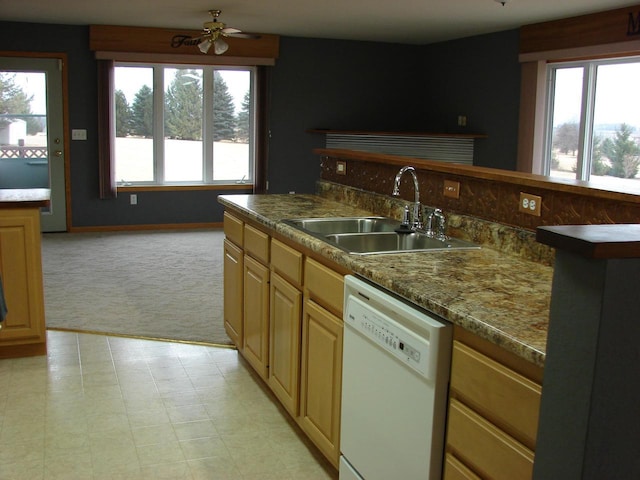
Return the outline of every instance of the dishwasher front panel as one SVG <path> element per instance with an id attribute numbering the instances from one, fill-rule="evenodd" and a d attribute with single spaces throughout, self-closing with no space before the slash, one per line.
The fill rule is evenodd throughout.
<path id="1" fill-rule="evenodd" d="M 383 291 L 372 291 L 369 283 L 354 292 L 353 281 L 352 277 L 344 293 L 352 295 L 351 304 L 345 311 L 341 429 L 341 458 L 340 479 L 354 478 L 352 469 L 364 480 L 385 480 L 391 478 L 422 479 L 440 479 L 442 471 L 452 327 L 428 317 L 428 333 L 417 335 L 415 331 L 407 331 L 408 322 L 399 323 L 380 310 L 401 315 L 410 305 L 398 306 L 399 300 Z M 404 342 L 406 338 L 417 352 L 428 352 L 432 347 L 438 351 L 437 366 L 431 365 L 427 368 L 433 375 L 426 375 L 395 352 L 394 343 Z M 425 313 L 414 308 L 409 314 L 418 320 Z M 372 308 L 381 301 L 388 302 L 382 310 Z"/>

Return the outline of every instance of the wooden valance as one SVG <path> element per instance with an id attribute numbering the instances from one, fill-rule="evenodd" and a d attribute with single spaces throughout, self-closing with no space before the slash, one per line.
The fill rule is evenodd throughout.
<path id="1" fill-rule="evenodd" d="M 96 56 L 103 59 L 107 58 L 122 61 L 154 61 L 154 59 L 181 63 L 217 64 L 273 65 L 279 54 L 279 35 L 261 34 L 259 38 L 251 39 L 224 37 L 230 48 L 222 55 L 216 55 L 212 52 L 204 55 L 198 51 L 196 39 L 202 34 L 202 30 L 187 30 L 141 27 L 90 25 L 90 50 L 96 52 Z"/>
<path id="2" fill-rule="evenodd" d="M 607 44 L 614 44 L 640 40 L 640 5 L 628 7 L 591 14 L 524 26 L 520 30 L 520 54 L 566 49 L 572 49 Z"/>

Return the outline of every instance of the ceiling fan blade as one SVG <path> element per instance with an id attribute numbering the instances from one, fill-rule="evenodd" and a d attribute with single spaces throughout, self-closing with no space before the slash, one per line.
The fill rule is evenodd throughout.
<path id="1" fill-rule="evenodd" d="M 226 27 L 221 29 L 221 32 L 225 34 L 230 34 L 241 33 L 241 30 L 231 27 Z"/>
<path id="2" fill-rule="evenodd" d="M 256 39 L 260 38 L 260 35 L 256 34 L 237 32 L 239 33 L 224 33 L 223 31 L 223 35 L 229 37 L 235 38 L 252 39 Z"/>

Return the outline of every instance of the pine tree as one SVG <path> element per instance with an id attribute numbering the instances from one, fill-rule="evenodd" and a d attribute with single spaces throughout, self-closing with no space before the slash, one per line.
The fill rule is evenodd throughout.
<path id="1" fill-rule="evenodd" d="M 131 109 L 131 132 L 132 134 L 144 137 L 153 137 L 153 93 L 150 87 L 144 84 L 136 94 Z"/>
<path id="2" fill-rule="evenodd" d="M 2 73 L 0 76 L 0 114 L 15 114 L 28 115 L 32 114 L 30 104 L 34 96 L 27 96 L 20 86 L 16 85 L 15 80 L 15 74 Z M 15 120 L 4 118 L 0 120 L 0 127 L 6 127 Z M 28 125 L 30 131 L 29 124 L 31 119 L 25 119 Z"/>
<path id="3" fill-rule="evenodd" d="M 241 110 L 238 114 L 237 121 L 237 141 L 245 143 L 249 142 L 250 124 L 250 110 L 251 102 L 250 91 L 247 91 L 244 96 Z"/>
<path id="4" fill-rule="evenodd" d="M 165 136 L 186 140 L 202 140 L 202 113 L 203 97 L 200 79 L 202 74 L 195 70 L 178 69 L 174 78 L 165 95 Z"/>
<path id="5" fill-rule="evenodd" d="M 592 150 L 592 162 L 591 173 L 595 175 L 608 175 L 610 168 L 604 161 L 603 142 L 601 137 L 594 135 L 593 139 Z"/>
<path id="6" fill-rule="evenodd" d="M 233 140 L 235 136 L 235 128 L 236 124 L 235 113 L 235 108 L 233 102 L 233 97 L 229 92 L 227 84 L 217 70 L 214 74 L 214 96 L 213 105 L 214 109 L 213 118 L 213 133 L 214 141 L 227 140 Z"/>
<path id="7" fill-rule="evenodd" d="M 124 137 L 128 135 L 130 131 L 131 118 L 131 110 L 128 104 L 125 94 L 120 90 L 116 90 L 115 97 L 116 137 Z"/>
<path id="8" fill-rule="evenodd" d="M 629 125 L 623 123 L 616 131 L 614 140 L 606 139 L 603 144 L 603 152 L 609 159 L 612 165 L 610 172 L 613 176 L 624 178 L 633 178 L 637 175 L 640 164 L 640 147 L 631 136 L 633 132 L 633 128 Z"/>

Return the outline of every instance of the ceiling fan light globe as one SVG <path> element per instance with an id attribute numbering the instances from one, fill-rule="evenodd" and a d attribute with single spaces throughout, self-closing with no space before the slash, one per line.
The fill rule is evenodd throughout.
<path id="1" fill-rule="evenodd" d="M 228 50 L 229 46 L 223 39 L 219 38 L 218 38 L 213 42 L 214 48 L 214 52 L 216 55 L 220 55 L 225 53 Z"/>
<path id="2" fill-rule="evenodd" d="M 211 40 L 210 39 L 206 39 L 204 40 L 198 44 L 198 49 L 204 54 L 208 53 L 209 50 L 212 44 Z"/>

